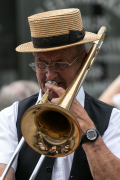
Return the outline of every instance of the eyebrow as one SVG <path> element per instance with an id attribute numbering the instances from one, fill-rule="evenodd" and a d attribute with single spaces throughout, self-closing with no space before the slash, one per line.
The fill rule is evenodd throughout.
<path id="1" fill-rule="evenodd" d="M 54 62 L 52 63 L 57 62 L 63 62 L 63 59 L 59 59 L 51 62 Z"/>
<path id="2" fill-rule="evenodd" d="M 39 58 L 39 59 L 36 60 L 35 58 L 36 63 L 37 62 L 42 62 L 47 64 L 49 63 L 45 60 L 43 60 Z M 57 62 L 63 62 L 63 59 L 59 59 L 51 62 L 54 62 L 52 63 Z"/>

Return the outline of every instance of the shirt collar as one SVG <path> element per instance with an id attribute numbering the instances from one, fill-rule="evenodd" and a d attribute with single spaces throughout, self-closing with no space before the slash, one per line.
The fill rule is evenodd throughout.
<path id="1" fill-rule="evenodd" d="M 85 94 L 83 88 L 84 87 L 81 87 L 76 97 L 77 99 L 84 108 L 84 106 Z M 41 100 L 42 94 L 41 89 L 40 89 L 38 97 L 36 104 L 39 104 L 37 103 Z"/>
<path id="2" fill-rule="evenodd" d="M 36 104 L 37 105 L 41 99 L 42 95 L 41 89 L 40 89 L 38 97 Z"/>

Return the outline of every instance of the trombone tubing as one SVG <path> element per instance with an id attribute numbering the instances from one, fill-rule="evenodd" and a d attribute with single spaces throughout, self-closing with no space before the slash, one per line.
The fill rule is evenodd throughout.
<path id="1" fill-rule="evenodd" d="M 45 155 L 41 155 L 41 156 L 36 166 L 35 167 L 33 172 L 29 179 L 30 180 L 34 180 L 36 177 L 38 172 L 42 165 L 44 161 L 46 156 Z"/>
<path id="2" fill-rule="evenodd" d="M 10 160 L 5 169 L 1 177 L 0 176 L 0 180 L 4 180 L 8 173 L 14 161 L 21 149 L 25 141 L 24 137 L 22 137 L 14 153 L 13 154 L 13 155 Z"/>

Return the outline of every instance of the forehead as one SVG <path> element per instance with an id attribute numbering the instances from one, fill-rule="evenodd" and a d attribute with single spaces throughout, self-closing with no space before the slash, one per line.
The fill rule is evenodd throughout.
<path id="1" fill-rule="evenodd" d="M 50 60 L 61 59 L 65 59 L 69 58 L 70 59 L 76 56 L 77 54 L 77 47 L 75 46 L 73 47 L 67 48 L 54 51 L 44 52 L 40 52 L 34 53 L 34 55 L 36 59 L 47 60 L 52 59 Z"/>

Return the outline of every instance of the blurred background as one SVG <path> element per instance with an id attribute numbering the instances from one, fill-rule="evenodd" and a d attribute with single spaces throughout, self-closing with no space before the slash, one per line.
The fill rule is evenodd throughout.
<path id="1" fill-rule="evenodd" d="M 101 26 L 107 26 L 107 33 L 104 42 L 95 62 L 84 83 L 84 89 L 90 94 L 94 97 L 98 98 L 99 96 L 115 78 L 119 75 L 120 71 L 120 1 L 118 0 L 56 0 L 0 0 L 0 88 L 4 85 L 20 79 L 24 80 L 32 80 L 37 82 L 35 74 L 29 66 L 28 64 L 32 59 L 33 55 L 30 53 L 19 53 L 15 51 L 15 47 L 20 44 L 25 43 L 31 41 L 29 26 L 27 17 L 33 15 L 33 14 L 51 10 L 67 8 L 80 8 L 83 20 L 83 25 L 85 30 L 97 33 Z M 87 44 L 88 50 L 91 44 Z"/>

